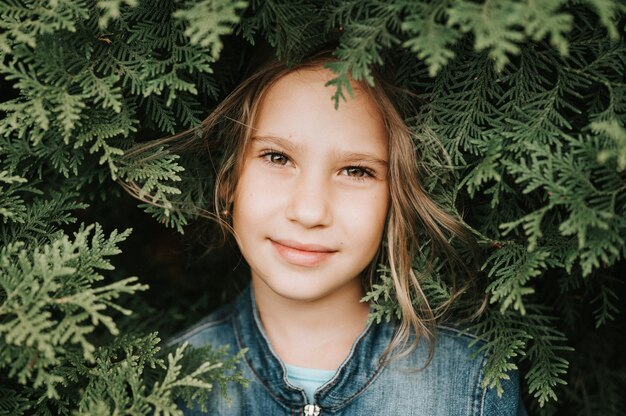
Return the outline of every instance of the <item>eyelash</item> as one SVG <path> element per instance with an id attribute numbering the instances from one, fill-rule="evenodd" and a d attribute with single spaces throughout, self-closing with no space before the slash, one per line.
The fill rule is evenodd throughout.
<path id="1" fill-rule="evenodd" d="M 346 171 L 354 169 L 357 169 L 363 172 L 363 176 L 353 176 L 345 175 L 350 178 L 357 181 L 364 181 L 368 178 L 374 178 L 376 177 L 373 171 L 365 166 L 358 165 L 342 167 L 342 171 Z M 271 159 L 272 156 L 279 156 L 283 158 L 289 163 L 290 159 L 287 155 L 282 152 L 274 150 L 269 150 L 261 153 L 261 157 L 267 165 L 274 167 L 284 167 L 285 165 L 274 163 Z"/>
<path id="2" fill-rule="evenodd" d="M 270 165 L 271 166 L 285 166 L 280 164 L 275 163 L 271 160 L 271 156 L 280 156 L 287 160 L 288 161 L 290 160 L 288 156 L 281 152 L 273 150 L 269 150 L 261 153 L 261 158 L 263 158 L 266 164 Z"/>
<path id="3" fill-rule="evenodd" d="M 375 176 L 372 170 L 366 167 L 359 165 L 356 165 L 352 166 L 348 166 L 342 169 L 343 170 L 347 171 L 348 170 L 357 169 L 363 172 L 363 176 L 348 176 L 352 179 L 359 181 L 365 181 L 367 177 L 368 178 L 375 178 Z"/>

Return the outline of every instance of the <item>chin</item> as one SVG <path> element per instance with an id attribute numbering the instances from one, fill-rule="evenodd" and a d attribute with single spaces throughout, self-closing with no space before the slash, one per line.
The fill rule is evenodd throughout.
<path id="1" fill-rule="evenodd" d="M 338 295 L 342 297 L 341 293 L 352 292 L 351 286 L 354 284 L 360 285 L 360 278 L 352 279 L 345 281 L 328 281 L 327 276 L 330 272 L 326 270 L 324 273 L 309 275 L 299 275 L 296 273 L 289 273 L 284 276 L 269 278 L 257 277 L 260 283 L 280 298 L 297 302 L 312 302 L 327 298 L 329 299 Z"/>
<path id="2" fill-rule="evenodd" d="M 285 299 L 301 302 L 309 302 L 318 300 L 325 297 L 329 292 L 319 285 L 308 283 L 310 284 L 302 284 L 292 285 L 288 284 L 276 285 L 267 285 L 271 290 L 279 296 Z"/>

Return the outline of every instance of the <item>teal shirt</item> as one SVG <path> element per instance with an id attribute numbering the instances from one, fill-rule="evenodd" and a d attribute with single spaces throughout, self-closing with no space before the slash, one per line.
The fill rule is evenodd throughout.
<path id="1" fill-rule="evenodd" d="M 288 381 L 295 386 L 304 389 L 309 403 L 314 405 L 314 393 L 316 389 L 320 387 L 332 378 L 336 372 L 336 370 L 323 370 L 306 368 L 285 364 Z"/>

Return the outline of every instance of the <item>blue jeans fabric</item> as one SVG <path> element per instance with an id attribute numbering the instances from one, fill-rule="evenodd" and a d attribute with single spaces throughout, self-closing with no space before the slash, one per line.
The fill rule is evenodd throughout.
<path id="1" fill-rule="evenodd" d="M 458 330 L 439 326 L 434 356 L 429 365 L 423 368 L 428 356 L 428 346 L 422 342 L 409 355 L 381 364 L 380 358 L 394 335 L 394 322 L 367 325 L 353 345 L 348 356 L 331 379 L 316 391 L 315 400 L 320 416 L 333 415 L 418 415 L 422 416 L 481 415 L 527 415 L 519 394 L 519 376 L 517 372 L 509 372 L 509 380 L 503 381 L 504 393 L 500 398 L 494 389 L 482 389 L 486 356 L 482 354 L 473 359 L 468 345 L 475 338 L 459 334 Z M 217 390 L 213 392 L 208 406 L 210 415 L 305 415 L 306 396 L 303 390 L 288 383 L 284 365 L 273 351 L 261 324 L 256 308 L 253 291 L 249 285 L 235 301 L 213 313 L 171 342 L 178 343 L 186 341 L 196 346 L 211 344 L 215 346 L 230 345 L 232 354 L 243 348 L 249 348 L 240 365 L 243 373 L 251 382 L 247 389 L 237 384 L 229 385 L 227 395 L 231 401 L 230 405 Z M 196 409 L 185 409 L 186 416 L 204 414 Z"/>

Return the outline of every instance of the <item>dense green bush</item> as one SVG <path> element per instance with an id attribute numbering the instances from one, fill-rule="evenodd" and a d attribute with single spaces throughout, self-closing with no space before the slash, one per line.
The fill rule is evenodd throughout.
<path id="1" fill-rule="evenodd" d="M 202 196 L 212 178 L 196 178 L 196 189 L 188 186 L 180 159 L 163 147 L 155 148 L 150 163 L 136 163 L 124 153 L 135 143 L 194 127 L 240 79 L 262 45 L 291 63 L 323 44 L 336 44 L 334 98 L 339 106 L 347 94 L 349 76 L 371 82 L 371 70 L 383 71 L 410 94 L 403 105 L 414 109 L 407 121 L 419 132 L 434 131 L 446 148 L 457 185 L 428 142 L 416 143 L 432 174 L 427 183 L 443 203 L 461 210 L 483 249 L 488 311 L 471 329 L 486 338 L 491 357 L 485 370 L 488 386 L 497 389 L 506 369 L 520 367 L 528 406 L 533 414 L 626 415 L 622 392 L 626 389 L 625 328 L 618 301 L 624 298 L 626 239 L 626 109 L 624 5 L 620 0 L 471 1 L 467 0 L 400 1 L 176 0 L 0 0 L 0 321 L 0 414 L 177 414 L 176 401 L 202 398 L 214 385 L 242 381 L 226 351 L 163 348 L 162 341 L 232 296 L 238 283 L 222 284 L 232 264 L 200 257 L 201 245 L 177 234 L 205 229 L 193 214 L 174 209 L 180 201 Z M 369 296 L 379 304 L 375 318 L 383 319 L 396 312 L 383 267 L 380 283 Z M 140 205 L 156 222 L 137 209 L 118 183 L 137 184 L 145 197 L 157 197 L 160 206 Z M 449 296 L 445 278 L 434 273 L 424 281 L 435 303 Z"/>

